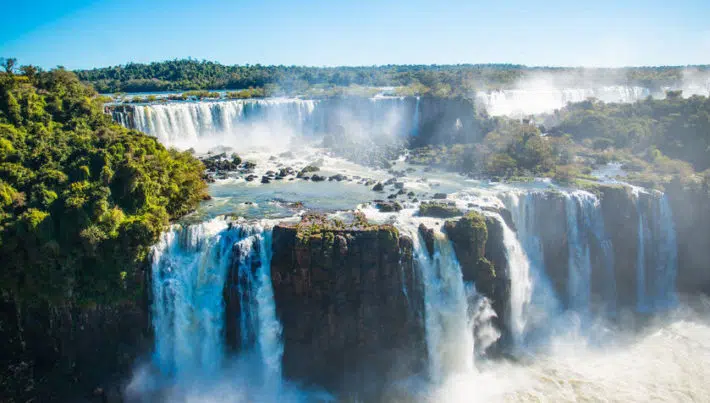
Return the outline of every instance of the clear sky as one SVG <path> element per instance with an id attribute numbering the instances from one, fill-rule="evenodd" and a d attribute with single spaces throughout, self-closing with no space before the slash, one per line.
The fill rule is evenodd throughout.
<path id="1" fill-rule="evenodd" d="M 212 60 L 227 64 L 287 64 L 321 66 L 391 64 L 513 63 L 532 65 L 600 66 L 710 64 L 710 0 L 566 0 L 562 1 L 478 0 L 358 0 L 350 1 L 328 0 L 113 0 L 7 0 L 0 8 L 0 56 L 18 58 L 21 64 L 33 64 L 48 68 L 60 65 L 73 69 L 191 57 Z"/>

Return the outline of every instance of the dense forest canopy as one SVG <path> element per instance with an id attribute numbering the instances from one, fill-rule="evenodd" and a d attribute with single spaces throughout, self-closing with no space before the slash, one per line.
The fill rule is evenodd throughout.
<path id="1" fill-rule="evenodd" d="M 589 80 L 595 80 L 657 88 L 674 83 L 682 78 L 684 67 L 646 67 L 599 69 L 585 69 L 550 67 L 531 67 L 509 64 L 414 65 L 395 65 L 348 67 L 324 67 L 241 65 L 227 66 L 215 62 L 190 59 L 182 59 L 146 64 L 131 63 L 124 65 L 75 71 L 80 80 L 91 83 L 100 93 L 172 91 L 180 90 L 269 88 L 273 91 L 299 92 L 313 86 L 423 86 L 435 93 L 467 94 L 473 89 L 505 87 L 512 84 L 526 73 L 535 72 L 547 72 L 572 75 Z M 692 68 L 704 71 L 710 70 L 710 66 L 695 66 Z"/>
<path id="2" fill-rule="evenodd" d="M 0 73 L 0 259 L 2 266 L 0 289 L 4 295 L 30 304 L 42 302 L 92 304 L 130 298 L 140 291 L 141 280 L 135 271 L 170 220 L 181 216 L 194 209 L 207 192 L 202 178 L 203 165 L 188 153 L 165 149 L 157 140 L 142 133 L 118 126 L 103 111 L 103 100 L 94 90 L 80 82 L 75 74 L 60 68 L 45 73 L 29 65 L 19 69 L 5 61 L 5 72 Z"/>

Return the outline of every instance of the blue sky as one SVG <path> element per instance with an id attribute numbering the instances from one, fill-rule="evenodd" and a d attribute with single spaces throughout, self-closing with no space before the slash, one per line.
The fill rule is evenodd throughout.
<path id="1" fill-rule="evenodd" d="M 710 64 L 710 0 L 632 0 L 540 1 L 506 0 L 491 1 L 461 0 L 361 0 L 357 1 L 321 0 L 202 1 L 184 0 L 105 0 L 6 1 L 0 14 L 0 56 L 18 58 L 21 64 L 35 64 L 47 68 L 62 65 L 74 69 L 189 57 L 219 61 L 226 64 L 273 64 L 329 66 L 341 65 L 486 63 L 506 62 L 533 65 L 598 66 Z"/>

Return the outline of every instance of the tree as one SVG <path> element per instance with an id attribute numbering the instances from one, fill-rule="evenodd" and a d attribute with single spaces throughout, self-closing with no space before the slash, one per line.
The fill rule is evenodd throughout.
<path id="1" fill-rule="evenodd" d="M 18 59 L 14 58 L 0 58 L 0 65 L 2 65 L 6 73 L 11 74 L 15 73 L 14 72 L 15 65 Z"/>

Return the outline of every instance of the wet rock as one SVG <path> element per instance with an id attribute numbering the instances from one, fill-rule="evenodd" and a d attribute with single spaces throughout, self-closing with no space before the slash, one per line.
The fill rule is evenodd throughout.
<path id="1" fill-rule="evenodd" d="M 261 181 L 262 184 L 269 184 L 271 182 L 271 178 L 270 178 L 267 176 L 262 176 Z"/>
<path id="2" fill-rule="evenodd" d="M 287 207 L 293 209 L 300 209 L 304 208 L 304 204 L 302 202 L 298 201 L 297 202 L 293 202 L 288 204 Z"/>
<path id="3" fill-rule="evenodd" d="M 438 200 L 445 199 L 449 196 L 445 193 L 435 193 L 433 196 L 434 199 L 440 199 Z"/>
<path id="4" fill-rule="evenodd" d="M 281 168 L 278 173 L 278 176 L 284 177 L 289 176 L 294 174 L 295 172 L 291 167 L 287 167 L 285 168 Z"/>
<path id="5" fill-rule="evenodd" d="M 403 189 L 404 187 L 404 183 L 402 182 L 395 182 L 394 185 L 395 188 L 398 189 Z"/>
<path id="6" fill-rule="evenodd" d="M 309 165 L 305 167 L 300 171 L 303 174 L 311 173 L 320 171 L 320 168 L 317 166 L 313 165 Z"/>
<path id="7" fill-rule="evenodd" d="M 516 231 L 517 230 L 513 221 L 511 212 L 505 208 L 498 208 L 491 206 L 482 206 L 481 209 L 487 211 L 498 213 L 503 219 L 506 224 L 511 230 Z M 470 202 L 471 206 L 469 207 L 473 207 L 476 205 Z"/>
<path id="8" fill-rule="evenodd" d="M 315 174 L 311 176 L 311 180 L 315 182 L 321 182 L 326 180 L 326 177 L 324 176 L 322 176 Z"/>
<path id="9" fill-rule="evenodd" d="M 258 178 L 258 176 L 251 174 L 247 176 L 246 175 L 245 179 L 247 182 L 251 182 Z"/>
<path id="10" fill-rule="evenodd" d="M 498 329 L 503 331 L 503 343 L 509 336 L 509 329 L 507 329 L 507 318 L 510 293 L 510 280 L 508 276 L 507 257 L 502 235 L 503 230 L 498 220 L 487 218 L 476 212 L 469 212 L 463 217 L 455 221 L 447 221 L 444 225 L 444 229 L 452 243 L 461 267 L 464 281 L 476 284 L 477 291 L 490 299 L 498 317 L 494 319 L 494 323 Z"/>
<path id="11" fill-rule="evenodd" d="M 453 202 L 449 203 L 441 202 L 435 202 L 424 202 L 420 204 L 419 213 L 420 216 L 432 217 L 437 218 L 449 218 L 462 215 L 463 213 Z"/>
<path id="12" fill-rule="evenodd" d="M 384 190 L 384 185 L 382 183 L 378 183 L 371 189 L 374 191 L 380 192 Z"/>
<path id="13" fill-rule="evenodd" d="M 397 212 L 401 211 L 402 207 L 403 206 L 399 203 L 395 201 L 387 201 L 377 200 L 379 201 L 375 201 L 375 207 L 381 212 Z"/>
<path id="14" fill-rule="evenodd" d="M 210 155 L 206 157 L 201 158 L 201 160 L 205 166 L 205 169 L 210 172 L 227 171 L 237 171 L 239 167 L 242 162 L 241 158 L 237 154 L 233 154 L 229 157 L 224 153 L 214 155 Z"/>
<path id="15" fill-rule="evenodd" d="M 433 256 L 434 252 L 434 230 L 425 226 L 424 224 L 419 224 L 418 230 L 424 241 L 427 250 L 429 254 L 429 256 Z"/>
<path id="16" fill-rule="evenodd" d="M 329 178 L 330 181 L 334 180 L 338 181 L 342 181 L 348 179 L 347 176 L 341 174 L 337 174 L 330 177 Z"/>

